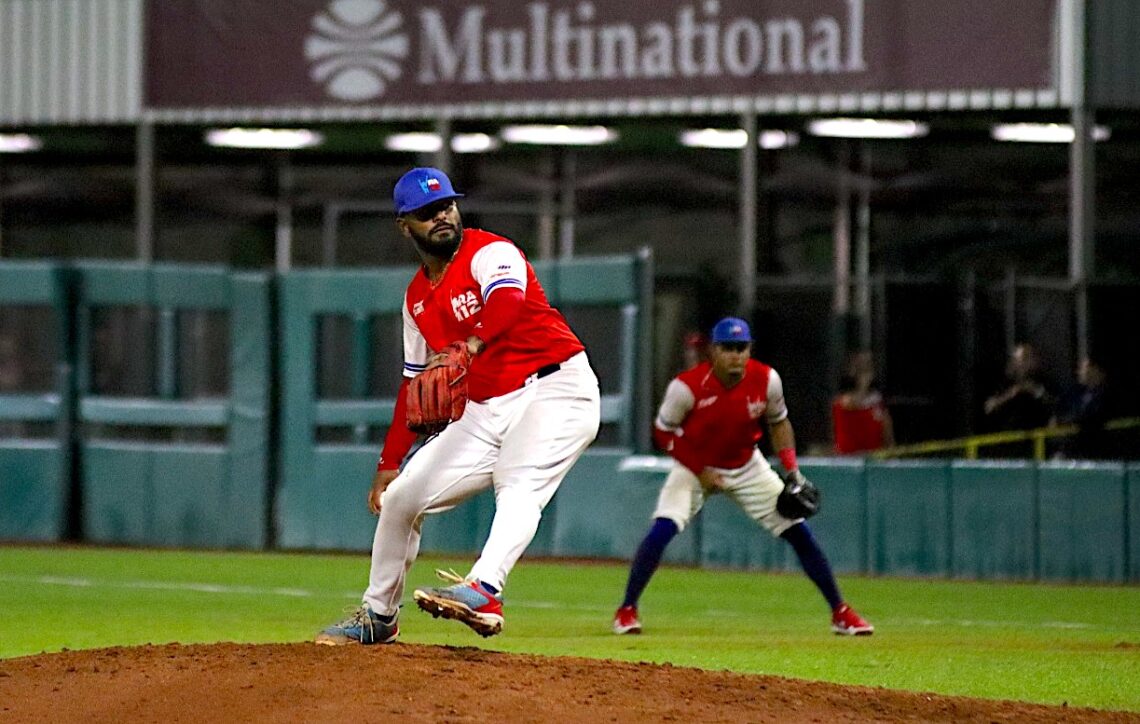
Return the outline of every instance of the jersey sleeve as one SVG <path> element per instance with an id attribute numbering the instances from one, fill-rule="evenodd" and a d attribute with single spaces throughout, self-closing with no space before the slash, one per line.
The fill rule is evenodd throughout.
<path id="1" fill-rule="evenodd" d="M 695 397 L 691 389 L 679 379 L 674 378 L 668 386 L 655 419 L 655 428 L 668 433 L 675 433 L 691 411 L 695 403 Z"/>
<path id="2" fill-rule="evenodd" d="M 696 399 L 690 387 L 676 377 L 668 386 L 656 418 L 653 432 L 654 440 L 659 447 L 695 474 L 699 475 L 705 466 L 702 452 L 684 436 L 682 424 L 693 408 Z"/>
<path id="3" fill-rule="evenodd" d="M 403 376 L 410 378 L 416 376 L 426 368 L 429 352 L 427 343 L 415 322 L 408 307 L 406 294 L 402 310 L 403 324 L 403 337 L 404 357 Z"/>
<path id="4" fill-rule="evenodd" d="M 480 286 L 481 295 L 484 301 L 496 290 L 502 288 L 514 288 L 526 292 L 527 272 L 526 261 L 519 249 L 512 243 L 504 240 L 490 243 L 477 251 L 472 258 L 471 269 L 472 276 Z"/>
<path id="5" fill-rule="evenodd" d="M 775 369 L 770 369 L 768 379 L 766 416 L 769 423 L 777 423 L 787 418 L 789 413 L 786 405 L 781 378 Z"/>

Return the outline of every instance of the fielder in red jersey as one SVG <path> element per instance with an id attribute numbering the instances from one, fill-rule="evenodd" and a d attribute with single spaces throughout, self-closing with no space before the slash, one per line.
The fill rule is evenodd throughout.
<path id="1" fill-rule="evenodd" d="M 397 617 L 407 572 L 418 554 L 423 516 L 448 510 L 484 490 L 494 488 L 496 512 L 482 552 L 466 578 L 443 574 L 452 585 L 417 589 L 412 597 L 424 611 L 463 622 L 484 637 L 499 633 L 503 627 L 502 591 L 509 573 L 535 535 L 543 510 L 576 460 L 596 436 L 600 422 L 599 385 L 582 345 L 561 314 L 551 306 L 527 259 L 509 239 L 486 231 L 464 228 L 450 179 L 439 169 L 416 168 L 403 175 L 394 188 L 398 228 L 415 246 L 423 264 L 407 287 L 403 309 L 404 380 L 368 498 L 369 509 L 379 516 L 373 544 L 369 584 L 360 607 L 349 618 L 320 632 L 318 644 L 389 643 L 398 637 Z M 438 362 L 436 352 L 458 341 L 473 357 L 467 372 L 469 399 L 462 416 L 426 442 L 404 463 L 417 436 L 407 427 L 405 394 L 408 381 Z"/>
<path id="2" fill-rule="evenodd" d="M 616 634 L 640 633 L 642 629 L 637 603 L 658 566 L 667 544 L 699 513 L 708 495 L 726 494 L 759 525 L 792 545 L 806 574 L 813 581 L 831 608 L 831 629 L 839 635 L 868 635 L 874 628 L 843 600 L 826 558 L 803 518 L 789 519 L 780 514 L 775 503 L 785 484 L 757 449 L 765 422 L 787 477 L 799 476 L 794 437 L 784 396 L 782 380 L 774 368 L 750 358 L 752 338 L 746 321 L 728 316 L 712 329 L 710 359 L 680 374 L 669 383 L 654 424 L 655 442 L 676 460 L 660 492 L 652 526 L 640 545 L 632 564 L 623 602 L 614 615 L 612 627 Z"/>

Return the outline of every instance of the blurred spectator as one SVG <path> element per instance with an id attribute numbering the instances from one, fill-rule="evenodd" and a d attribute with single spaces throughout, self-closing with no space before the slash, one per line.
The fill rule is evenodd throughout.
<path id="1" fill-rule="evenodd" d="M 1076 372 L 1077 380 L 1060 398 L 1051 424 L 1056 425 L 1074 424 L 1078 426 L 1076 434 L 1063 438 L 1058 456 L 1068 459 L 1109 459 L 1115 457 L 1105 425 L 1110 418 L 1107 375 L 1102 365 L 1089 356 L 1080 361 Z"/>
<path id="2" fill-rule="evenodd" d="M 993 430 L 1026 430 L 1045 426 L 1050 420 L 1054 400 L 1039 378 L 1039 360 L 1035 349 L 1029 344 L 1023 343 L 1015 346 L 1010 352 L 1006 368 L 1008 386 L 985 401 L 984 409 L 987 426 Z"/>
<path id="3" fill-rule="evenodd" d="M 693 331 L 688 333 L 684 336 L 682 354 L 682 370 L 686 370 L 695 366 L 707 358 L 707 347 L 708 341 L 704 334 L 700 332 Z"/>
<path id="4" fill-rule="evenodd" d="M 832 402 L 831 413 L 835 452 L 842 455 L 866 452 L 894 445 L 893 423 L 880 391 L 875 388 L 875 369 L 871 353 L 865 350 L 851 353 L 848 359 L 845 372 L 840 381 L 838 393 Z"/>

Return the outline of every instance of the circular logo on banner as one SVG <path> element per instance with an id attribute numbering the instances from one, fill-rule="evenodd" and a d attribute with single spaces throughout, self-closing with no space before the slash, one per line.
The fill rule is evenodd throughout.
<path id="1" fill-rule="evenodd" d="M 408 55 L 408 36 L 402 32 L 403 18 L 401 13 L 387 6 L 385 0 L 333 0 L 327 9 L 314 17 L 311 24 L 314 32 L 305 39 L 304 55 L 311 65 L 309 74 L 313 80 L 324 85 L 330 96 L 347 101 L 362 101 L 380 97 L 385 91 L 388 83 L 401 76 L 401 61 Z"/>

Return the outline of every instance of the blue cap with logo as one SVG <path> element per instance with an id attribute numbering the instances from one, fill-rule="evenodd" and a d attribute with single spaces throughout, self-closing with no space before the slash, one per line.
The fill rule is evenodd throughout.
<path id="1" fill-rule="evenodd" d="M 744 342 L 748 343 L 752 342 L 749 325 L 743 319 L 732 317 L 726 317 L 718 322 L 712 329 L 711 340 L 714 343 Z"/>
<path id="2" fill-rule="evenodd" d="M 429 167 L 417 167 L 407 172 L 396 182 L 393 192 L 393 197 L 397 215 L 403 215 L 422 207 L 441 200 L 464 197 L 464 195 L 454 191 L 451 181 L 443 171 Z"/>

